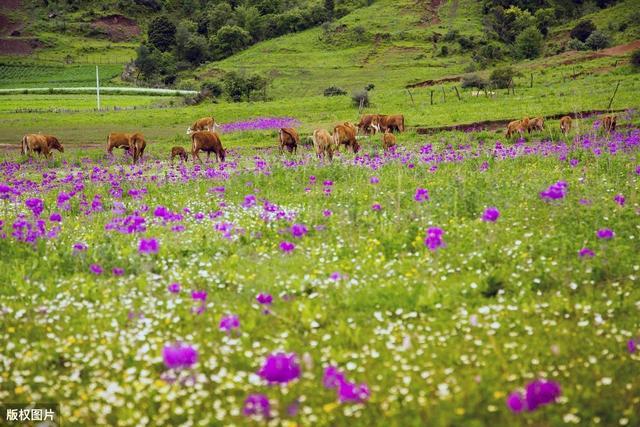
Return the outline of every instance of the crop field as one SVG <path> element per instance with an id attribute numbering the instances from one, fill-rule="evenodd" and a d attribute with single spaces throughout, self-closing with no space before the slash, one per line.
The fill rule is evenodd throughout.
<path id="1" fill-rule="evenodd" d="M 639 221 L 640 143 L 639 117 L 633 110 L 619 115 L 618 132 L 605 134 L 598 119 L 584 120 L 579 131 L 567 138 L 534 133 L 528 141 L 498 142 L 487 132 L 449 133 L 420 139 L 411 133 L 397 149 L 384 153 L 374 138 L 356 155 L 342 151 L 333 162 L 322 162 L 302 146 L 297 156 L 248 147 L 230 148 L 225 163 L 169 163 L 167 140 L 135 166 L 122 153 L 110 158 L 97 150 L 56 153 L 51 161 L 25 159 L 7 152 L 0 166 L 0 280 L 13 286 L 0 288 L 0 335 L 6 344 L 1 356 L 0 401 L 60 401 L 64 425 L 179 425 L 242 425 L 253 419 L 257 425 L 374 425 L 384 417 L 386 425 L 482 426 L 557 425 L 639 425 L 640 385 L 636 379 L 640 355 Z"/>
<path id="2" fill-rule="evenodd" d="M 53 66 L 44 66 L 41 64 L 14 64 L 6 62 L 0 64 L 0 88 L 60 87 L 95 86 L 96 80 L 96 76 L 95 65 Z M 100 65 L 100 80 L 103 85 L 119 75 L 122 71 L 122 65 Z"/>

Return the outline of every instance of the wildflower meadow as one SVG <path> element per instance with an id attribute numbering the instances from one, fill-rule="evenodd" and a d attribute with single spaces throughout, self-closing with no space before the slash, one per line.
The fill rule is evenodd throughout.
<path id="1" fill-rule="evenodd" d="M 296 156 L 279 153 L 278 148 L 229 147 L 226 162 L 173 162 L 151 150 L 137 166 L 120 153 L 112 157 L 97 150 L 39 160 L 8 153 L 0 165 L 0 367 L 0 402 L 59 402 L 63 425 L 161 425 L 480 426 L 640 426 L 640 200 L 640 133 L 635 112 L 629 111 L 624 124 L 611 134 L 586 124 L 568 138 L 539 136 L 510 142 L 488 132 L 456 132 L 419 136 L 384 153 L 377 139 L 363 140 L 360 153 L 340 152 L 332 162 L 319 161 L 311 149 L 301 149 Z M 297 122 L 292 118 L 271 118 L 228 125 L 224 132 L 243 132 Z"/>

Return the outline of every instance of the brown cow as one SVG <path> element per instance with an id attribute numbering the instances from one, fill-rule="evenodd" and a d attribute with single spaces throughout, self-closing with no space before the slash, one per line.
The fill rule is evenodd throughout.
<path id="1" fill-rule="evenodd" d="M 603 121 L 604 130 L 609 133 L 615 131 L 616 126 L 617 122 L 617 116 L 615 115 L 605 115 L 602 121 Z"/>
<path id="2" fill-rule="evenodd" d="M 194 132 L 201 131 L 214 131 L 214 128 L 218 126 L 213 117 L 205 117 L 195 121 L 187 130 L 187 134 L 190 134 Z"/>
<path id="3" fill-rule="evenodd" d="M 48 135 L 34 134 L 28 134 L 23 136 L 21 146 L 21 150 L 22 154 L 31 156 L 32 153 L 38 153 L 38 156 L 43 156 L 46 158 L 52 158 L 52 150 L 55 149 L 62 153 L 64 152 L 63 146 L 56 137 Z"/>
<path id="4" fill-rule="evenodd" d="M 360 147 L 357 141 L 356 136 L 356 128 L 353 124 L 349 123 L 341 124 L 334 127 L 333 140 L 336 151 L 340 151 L 339 150 L 340 145 L 345 145 L 345 147 L 351 147 L 354 153 L 358 152 Z"/>
<path id="5" fill-rule="evenodd" d="M 336 149 L 332 136 L 324 129 L 316 129 L 313 133 L 312 140 L 313 138 L 313 143 L 318 159 L 324 160 L 327 155 L 332 162 L 333 154 Z"/>
<path id="6" fill-rule="evenodd" d="M 387 130 L 394 132 L 404 132 L 405 128 L 404 119 L 404 115 L 378 115 L 378 130 L 383 132 Z"/>
<path id="7" fill-rule="evenodd" d="M 209 161 L 211 152 L 214 152 L 216 156 L 216 160 L 225 162 L 226 152 L 217 133 L 209 131 L 199 131 L 191 134 L 192 144 L 192 152 L 193 162 L 197 158 L 202 164 L 202 161 L 198 153 L 199 151 L 203 151 L 207 153 L 207 158 Z"/>
<path id="8" fill-rule="evenodd" d="M 527 131 L 529 130 L 530 122 L 530 118 L 527 116 L 522 119 L 521 123 L 523 131 Z"/>
<path id="9" fill-rule="evenodd" d="M 516 120 L 509 123 L 508 123 L 506 132 L 505 133 L 505 138 L 509 138 L 517 132 L 522 137 L 524 133 L 524 128 L 521 120 Z"/>
<path id="10" fill-rule="evenodd" d="M 571 131 L 572 125 L 572 118 L 569 116 L 562 116 L 560 120 L 560 128 L 563 134 L 566 135 Z"/>
<path id="11" fill-rule="evenodd" d="M 120 148 L 129 151 L 129 141 L 132 134 L 130 133 L 119 133 L 113 132 L 108 135 L 107 144 L 107 153 L 112 154 L 114 148 Z"/>
<path id="12" fill-rule="evenodd" d="M 184 148 L 179 146 L 176 146 L 171 148 L 171 162 L 173 163 L 175 157 L 179 157 L 181 161 L 186 161 L 188 160 L 188 156 L 185 149 Z"/>
<path id="13" fill-rule="evenodd" d="M 364 135 L 375 134 L 378 128 L 378 114 L 366 114 L 361 117 L 359 122 L 357 125 L 357 134 L 363 133 Z"/>
<path id="14" fill-rule="evenodd" d="M 530 120 L 529 123 L 527 130 L 529 134 L 533 131 L 543 131 L 544 129 L 544 118 L 542 117 L 537 117 L 535 118 Z"/>
<path id="15" fill-rule="evenodd" d="M 280 153 L 283 153 L 285 146 L 290 153 L 297 154 L 297 147 L 300 142 L 299 136 L 297 132 L 294 128 L 281 128 L 279 132 L 279 143 Z"/>
<path id="16" fill-rule="evenodd" d="M 382 141 L 384 150 L 386 151 L 392 148 L 392 147 L 396 146 L 396 136 L 387 130 L 382 136 Z"/>
<path id="17" fill-rule="evenodd" d="M 130 135 L 129 142 L 129 151 L 133 156 L 133 164 L 137 163 L 141 158 L 143 154 L 146 147 L 146 142 L 143 135 L 140 133 L 134 133 Z"/>

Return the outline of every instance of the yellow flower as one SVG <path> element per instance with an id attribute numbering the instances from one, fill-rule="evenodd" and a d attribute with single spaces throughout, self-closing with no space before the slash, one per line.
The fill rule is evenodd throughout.
<path id="1" fill-rule="evenodd" d="M 331 402 L 333 403 L 328 403 L 323 406 L 323 408 L 324 412 L 328 413 L 332 411 L 338 407 L 338 403 L 336 402 Z"/>
<path id="2" fill-rule="evenodd" d="M 505 393 L 501 391 L 495 391 L 494 394 L 494 398 L 496 399 L 500 399 L 504 397 L 505 395 Z"/>
<path id="3" fill-rule="evenodd" d="M 19 386 L 15 388 L 14 392 L 17 394 L 22 394 L 25 390 L 25 388 L 21 386 Z"/>
<path id="4" fill-rule="evenodd" d="M 465 413 L 465 409 L 460 407 L 455 409 L 455 413 L 458 415 L 464 415 Z"/>

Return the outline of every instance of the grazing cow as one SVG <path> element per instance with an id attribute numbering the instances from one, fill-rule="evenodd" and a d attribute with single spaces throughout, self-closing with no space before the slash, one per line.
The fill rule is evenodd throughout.
<path id="1" fill-rule="evenodd" d="M 218 126 L 213 117 L 205 117 L 195 121 L 187 130 L 187 134 L 190 134 L 194 132 L 201 131 L 214 131 L 214 128 Z"/>
<path id="2" fill-rule="evenodd" d="M 615 131 L 616 126 L 617 122 L 617 116 L 615 115 L 605 115 L 602 121 L 603 121 L 604 130 L 609 133 Z"/>
<path id="3" fill-rule="evenodd" d="M 34 134 L 28 134 L 23 136 L 21 146 L 21 150 L 22 154 L 31 156 L 32 153 L 38 153 L 38 156 L 43 156 L 46 158 L 51 158 L 53 149 L 57 150 L 62 153 L 64 152 L 63 146 L 56 137 L 48 135 Z"/>
<path id="4" fill-rule="evenodd" d="M 207 153 L 207 158 L 209 161 L 211 152 L 215 152 L 216 160 L 225 162 L 226 152 L 217 133 L 209 131 L 199 131 L 191 134 L 192 144 L 192 152 L 193 162 L 197 158 L 202 164 L 202 161 L 198 153 L 199 151 L 203 151 Z"/>
<path id="5" fill-rule="evenodd" d="M 396 146 L 396 136 L 387 130 L 382 136 L 383 147 L 385 151 L 389 150 L 390 149 L 395 146 Z"/>
<path id="6" fill-rule="evenodd" d="M 362 133 L 367 136 L 370 133 L 375 134 L 378 129 L 378 114 L 366 114 L 361 117 L 359 122 L 357 125 L 357 134 Z"/>
<path id="7" fill-rule="evenodd" d="M 533 131 L 543 131 L 544 129 L 544 118 L 542 117 L 537 117 L 535 118 L 530 120 L 529 122 L 528 129 L 527 129 L 530 134 Z"/>
<path id="8" fill-rule="evenodd" d="M 133 164 L 137 163 L 141 158 L 143 154 L 146 147 L 146 142 L 143 135 L 140 133 L 132 133 L 129 138 L 129 151 L 133 156 Z"/>
<path id="9" fill-rule="evenodd" d="M 283 153 L 285 146 L 290 153 L 297 154 L 297 147 L 300 142 L 299 136 L 297 132 L 294 128 L 281 128 L 279 132 L 279 143 L 280 153 Z"/>
<path id="10" fill-rule="evenodd" d="M 505 133 L 505 138 L 509 138 L 516 133 L 519 133 L 522 138 L 524 133 L 524 128 L 521 120 L 516 120 L 509 123 L 508 123 L 506 132 Z"/>
<path id="11" fill-rule="evenodd" d="M 339 150 L 340 145 L 345 145 L 345 147 L 351 147 L 354 153 L 358 152 L 360 147 L 357 141 L 356 136 L 356 127 L 352 124 L 348 123 L 346 124 L 340 124 L 334 127 L 333 140 L 335 147 L 336 151 L 340 151 Z"/>
<path id="12" fill-rule="evenodd" d="M 530 122 L 530 118 L 527 116 L 522 119 L 521 123 L 523 131 L 527 131 L 529 130 Z"/>
<path id="13" fill-rule="evenodd" d="M 333 158 L 333 154 L 337 147 L 335 145 L 334 140 L 330 134 L 324 129 L 316 129 L 313 133 L 312 140 L 313 138 L 313 145 L 315 149 L 318 159 L 322 159 L 324 162 L 325 156 L 328 156 L 331 162 Z"/>
<path id="14" fill-rule="evenodd" d="M 572 120 L 570 116 L 563 116 L 560 120 L 560 128 L 563 134 L 566 135 L 571 131 L 572 125 Z"/>
<path id="15" fill-rule="evenodd" d="M 108 135 L 107 144 L 107 153 L 112 154 L 114 148 L 120 148 L 129 151 L 129 145 L 130 147 L 129 141 L 132 134 L 128 133 L 119 133 L 113 132 Z"/>
<path id="16" fill-rule="evenodd" d="M 405 128 L 404 119 L 404 115 L 378 115 L 378 130 L 383 132 L 387 130 L 393 132 L 404 132 Z"/>
<path id="17" fill-rule="evenodd" d="M 179 146 L 176 146 L 171 148 L 171 162 L 173 163 L 175 157 L 179 157 L 181 161 L 186 161 L 188 160 L 188 156 L 185 149 L 184 148 Z"/>

